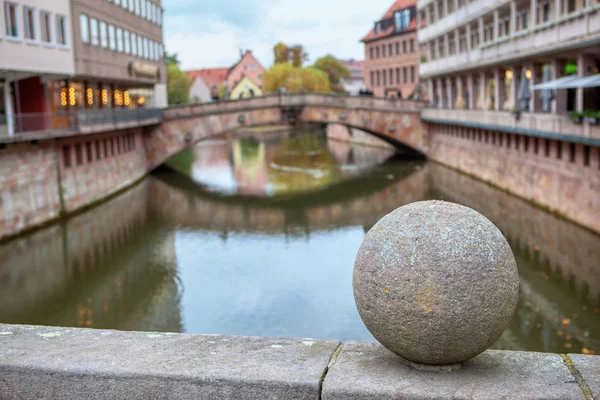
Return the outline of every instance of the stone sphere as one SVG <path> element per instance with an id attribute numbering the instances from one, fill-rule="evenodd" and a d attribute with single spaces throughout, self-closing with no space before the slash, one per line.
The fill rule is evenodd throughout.
<path id="1" fill-rule="evenodd" d="M 367 328 L 383 346 L 407 360 L 421 364 L 444 365 L 458 363 L 469 359 L 484 351 L 497 340 L 508 325 L 517 305 L 519 289 L 519 277 L 515 259 L 508 243 L 496 226 L 481 214 L 467 207 L 443 201 L 423 201 L 401 207 L 382 218 L 367 234 L 358 252 L 353 273 L 353 291 L 358 311 Z"/>

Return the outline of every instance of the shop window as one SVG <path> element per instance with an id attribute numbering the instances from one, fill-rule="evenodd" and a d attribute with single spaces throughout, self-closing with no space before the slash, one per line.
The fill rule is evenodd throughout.
<path id="1" fill-rule="evenodd" d="M 65 168 L 70 168 L 71 166 L 71 149 L 70 145 L 64 145 L 63 148 L 63 163 Z"/>
<path id="2" fill-rule="evenodd" d="M 51 13 L 44 11 L 40 11 L 41 36 L 42 42 L 48 44 L 52 43 L 51 24 Z"/>
<path id="3" fill-rule="evenodd" d="M 68 44 L 67 27 L 66 17 L 61 15 L 57 15 L 56 19 L 57 35 L 57 43 L 62 46 L 67 46 Z"/>

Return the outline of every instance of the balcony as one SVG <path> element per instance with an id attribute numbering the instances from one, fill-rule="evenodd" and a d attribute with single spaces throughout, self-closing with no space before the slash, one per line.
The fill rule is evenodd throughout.
<path id="1" fill-rule="evenodd" d="M 425 122 L 436 123 L 449 123 L 458 125 L 530 135 L 583 143 L 600 145 L 600 126 L 591 125 L 587 123 L 576 124 L 569 119 L 567 115 L 560 115 L 545 113 L 530 113 L 526 112 L 522 114 L 518 122 L 509 111 L 494 111 L 426 108 L 422 113 L 422 118 Z"/>
<path id="2" fill-rule="evenodd" d="M 163 109 L 143 108 L 135 109 L 107 109 L 85 110 L 70 112 L 48 113 L 30 113 L 18 114 L 14 115 L 15 135 L 9 137 L 5 117 L 0 115 L 0 137 L 5 141 L 14 141 L 40 139 L 51 137 L 68 136 L 82 134 L 88 134 L 140 127 L 158 124 L 163 120 Z"/>
<path id="3" fill-rule="evenodd" d="M 464 6 L 453 12 L 441 19 L 436 21 L 432 24 L 418 30 L 418 39 L 419 43 L 425 43 L 448 32 L 452 31 L 484 15 L 505 4 L 509 3 L 509 0 L 477 0 L 468 3 Z M 430 1 L 418 1 L 417 7 L 420 10 L 427 5 Z"/>
<path id="4" fill-rule="evenodd" d="M 557 20 L 538 25 L 531 29 L 520 31 L 484 44 L 470 51 L 420 64 L 419 70 L 421 77 L 425 78 L 441 74 L 463 71 L 467 68 L 473 68 L 522 60 L 541 53 L 548 53 L 592 46 L 600 43 L 600 4 L 596 4 L 586 9 L 562 17 Z M 460 26 L 455 24 L 454 28 Z M 476 4 L 481 2 L 471 3 Z"/>

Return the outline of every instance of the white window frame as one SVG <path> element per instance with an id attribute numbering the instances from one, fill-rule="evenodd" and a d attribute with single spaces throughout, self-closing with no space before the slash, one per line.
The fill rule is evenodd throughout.
<path id="1" fill-rule="evenodd" d="M 91 43 L 91 39 L 90 22 L 89 23 L 90 18 L 87 14 L 83 13 L 82 13 L 79 18 L 80 24 L 80 36 L 81 42 L 85 44 L 89 44 Z M 85 24 L 87 28 L 87 38 L 84 37 L 84 18 L 85 20 Z"/>
<path id="2" fill-rule="evenodd" d="M 117 52 L 122 53 L 124 52 L 124 41 L 123 43 L 124 38 L 123 29 L 120 27 L 116 27 L 116 38 Z"/>
<path id="3" fill-rule="evenodd" d="M 131 53 L 133 56 L 137 56 L 138 54 L 138 50 L 137 35 L 135 32 L 131 32 Z"/>
<path id="4" fill-rule="evenodd" d="M 128 55 L 132 53 L 131 42 L 131 32 L 125 29 L 123 30 L 123 34 L 124 50 L 125 54 L 129 54 Z"/>
<path id="5" fill-rule="evenodd" d="M 99 23 L 100 29 L 99 28 L 100 36 L 100 47 L 106 49 L 110 48 L 109 47 L 108 30 L 108 24 L 104 21 L 101 20 Z"/>
<path id="6" fill-rule="evenodd" d="M 114 24 L 108 24 L 108 33 L 109 49 L 113 51 L 117 51 L 116 32 L 116 28 Z"/>
<path id="7" fill-rule="evenodd" d="M 27 43 L 34 44 L 38 43 L 37 39 L 36 18 L 36 11 L 33 7 L 29 6 L 23 6 L 23 20 L 24 34 L 24 38 Z M 31 20 L 30 22 L 27 13 L 31 11 Z M 30 32 L 33 37 L 26 37 Z"/>
<path id="8" fill-rule="evenodd" d="M 7 40 L 19 41 L 21 40 L 20 35 L 19 12 L 19 4 L 6 1 L 4 5 L 5 26 L 6 24 L 5 30 Z M 8 10 L 11 5 L 15 8 L 14 16 L 15 14 L 15 29 L 16 35 L 11 35 L 9 31 L 8 18 L 9 14 Z"/>
<path id="9" fill-rule="evenodd" d="M 90 17 L 89 21 L 90 31 L 90 43 L 91 45 L 96 47 L 100 47 L 101 40 L 100 39 L 100 30 L 99 26 L 100 22 L 97 18 L 93 17 Z M 96 29 L 94 29 L 94 25 L 93 21 L 95 21 L 95 28 Z M 94 34 L 94 30 L 95 30 L 95 36 Z"/>
<path id="10" fill-rule="evenodd" d="M 56 14 L 55 23 L 57 38 L 56 42 L 58 46 L 64 48 L 68 48 L 70 43 L 69 38 L 69 32 L 68 27 L 67 16 L 60 14 Z M 63 37 L 64 43 L 61 43 L 60 40 L 61 39 L 60 30 L 61 25 L 63 29 Z"/>
<path id="11" fill-rule="evenodd" d="M 53 40 L 52 23 L 52 12 L 44 10 L 40 10 L 40 40 L 43 45 L 48 46 L 54 46 Z M 47 42 L 44 37 L 46 32 L 47 32 L 49 36 Z M 46 15 L 48 18 L 48 26 L 46 26 Z"/>

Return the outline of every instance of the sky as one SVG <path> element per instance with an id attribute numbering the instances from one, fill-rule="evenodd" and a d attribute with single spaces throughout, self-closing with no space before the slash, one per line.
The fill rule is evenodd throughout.
<path id="1" fill-rule="evenodd" d="M 394 1 L 390 0 L 163 0 L 164 16 L 164 39 L 167 53 L 178 53 L 182 69 L 195 69 L 231 66 L 238 61 L 241 49 L 250 49 L 266 69 L 273 63 L 272 47 L 279 41 L 289 44 L 302 44 L 309 55 L 311 63 L 323 55 L 330 54 L 343 59 L 353 58 L 359 60 L 364 58 L 364 45 L 358 41 L 368 33 L 375 21 L 381 18 Z"/>

